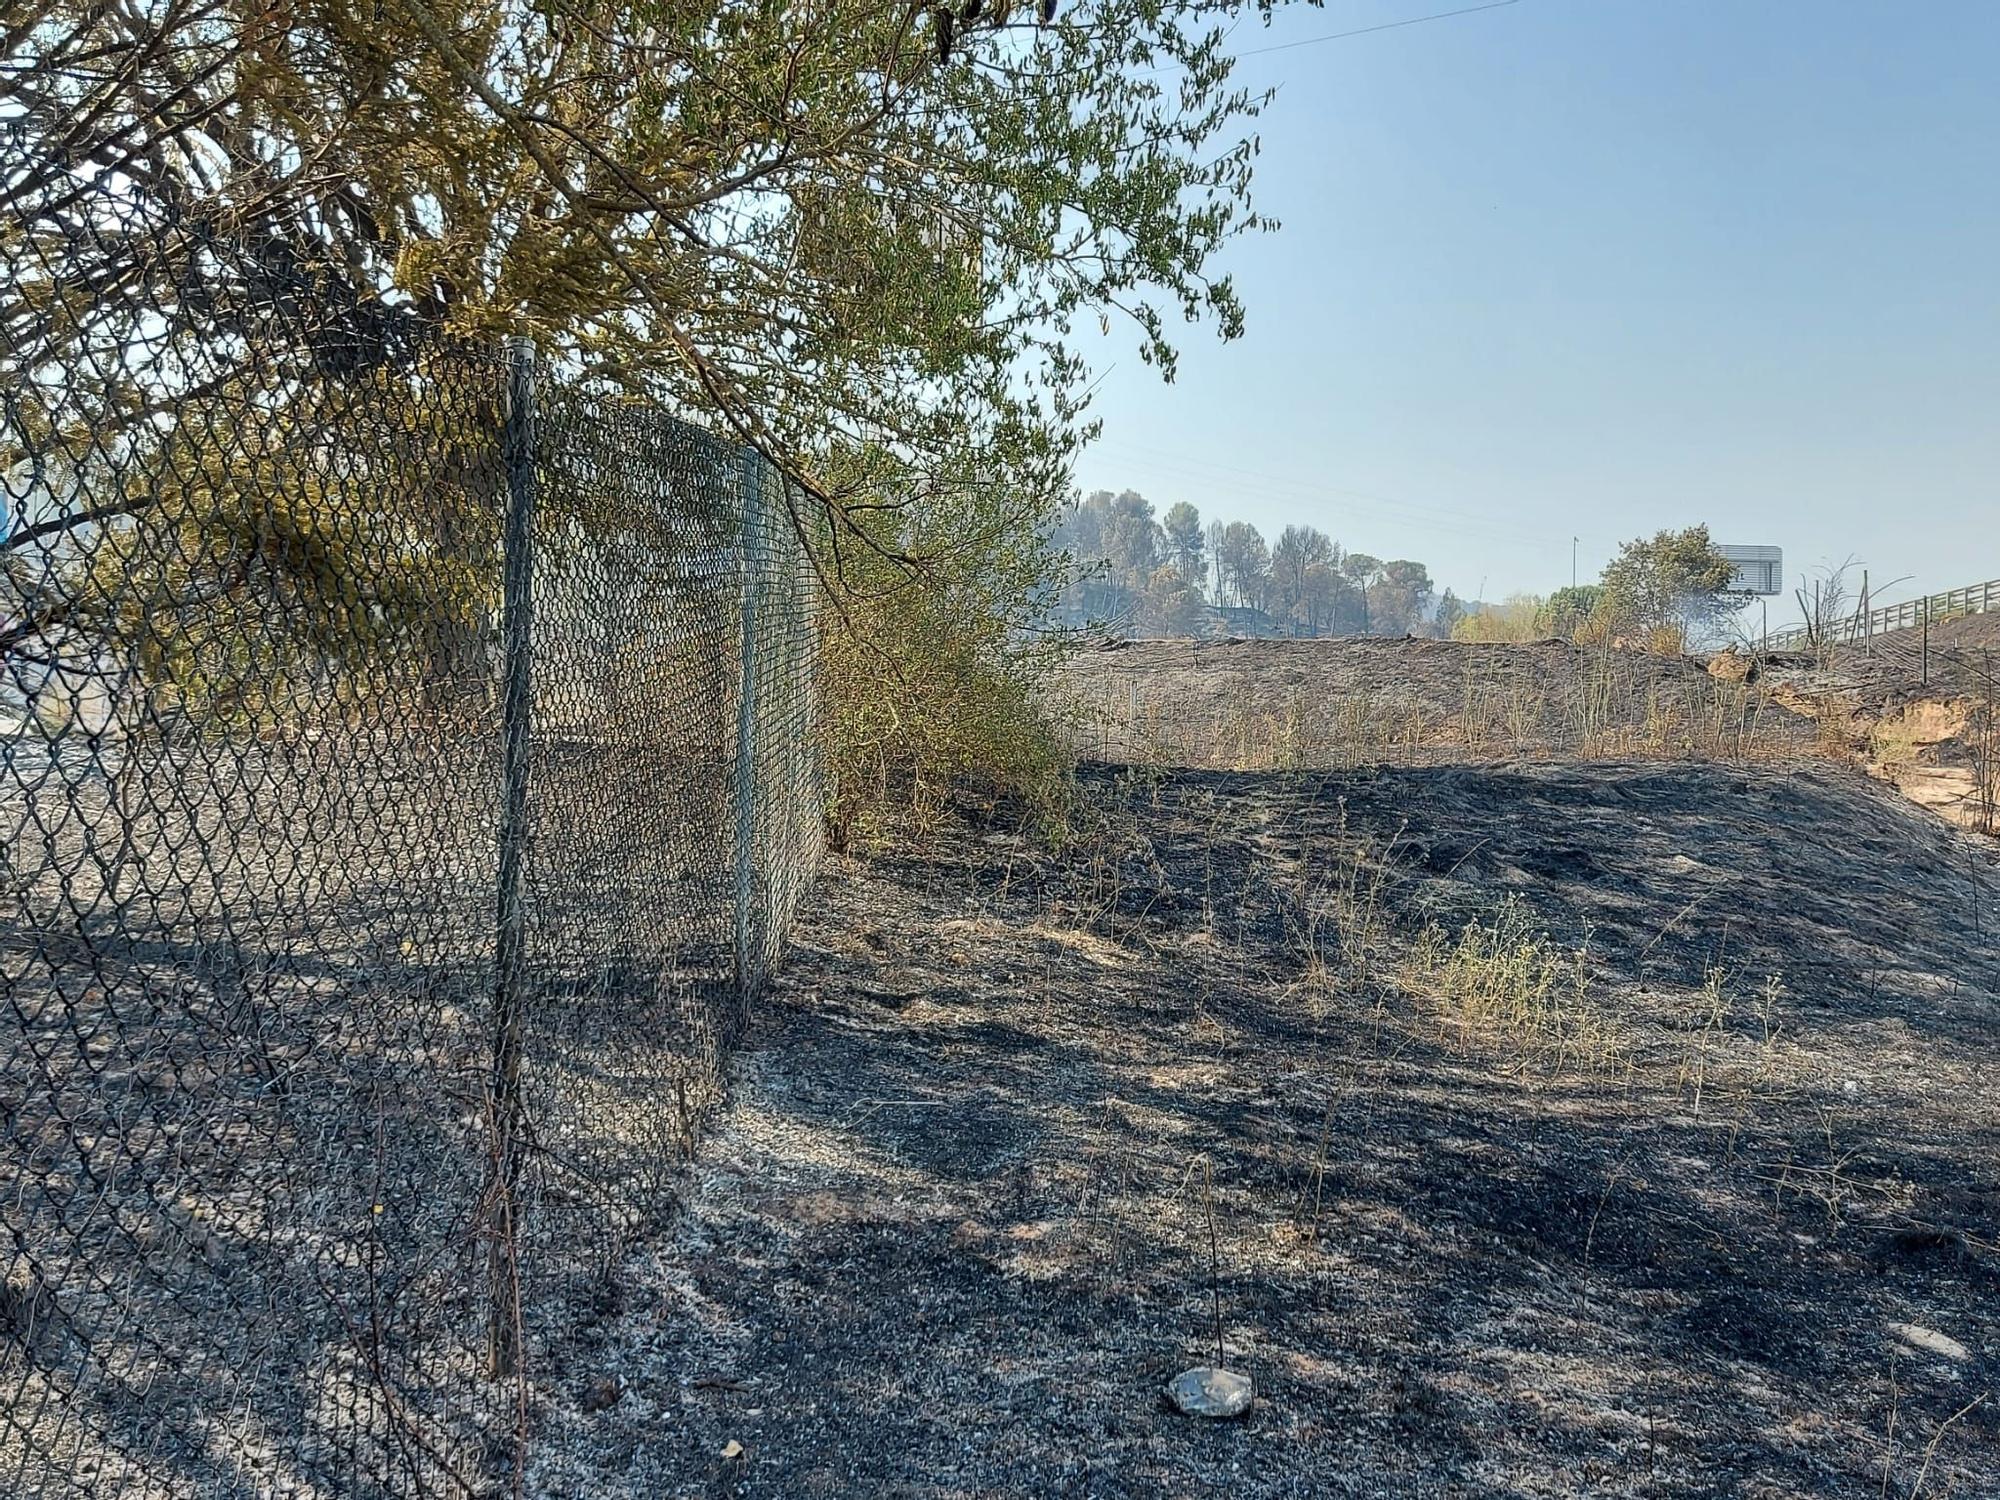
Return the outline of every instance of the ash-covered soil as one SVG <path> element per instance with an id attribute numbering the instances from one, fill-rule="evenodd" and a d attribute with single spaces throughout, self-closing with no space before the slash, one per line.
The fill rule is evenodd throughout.
<path id="1" fill-rule="evenodd" d="M 529 1492 L 547 1496 L 2000 1495 L 2000 867 L 1976 844 L 1852 772 L 1699 766 L 1525 764 L 1303 775 L 1093 774 L 1097 827 L 1060 857 L 1000 829 L 954 828 L 925 846 L 833 872 L 781 984 L 760 1009 L 673 1238 L 619 1264 L 585 1340 L 553 1369 Z M 1535 935 L 1570 986 L 1528 1026 L 1451 1001 L 1437 959 L 1469 921 Z M 1215 1361 L 1218 1307 L 1224 1361 L 1255 1378 L 1260 1398 L 1245 1422 L 1205 1426 L 1165 1409 L 1160 1388 L 1180 1368 Z"/>

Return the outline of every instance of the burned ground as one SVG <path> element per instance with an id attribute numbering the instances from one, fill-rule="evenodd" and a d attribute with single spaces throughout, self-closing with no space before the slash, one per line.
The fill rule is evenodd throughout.
<path id="1" fill-rule="evenodd" d="M 1852 772 L 1711 766 L 1525 764 L 1290 775 L 1098 772 L 1085 779 L 1098 826 L 1060 856 L 1002 829 L 955 827 L 929 843 L 835 871 L 748 1043 L 671 1240 L 625 1260 L 607 1281 L 596 1326 L 547 1377 L 552 1435 L 530 1486 L 543 1495 L 2000 1495 L 2000 1121 L 2000 868 L 1975 844 Z M 1438 963 L 1468 922 L 1534 935 L 1574 986 L 1530 1026 L 1449 1002 Z M 1163 1409 L 1160 1387 L 1178 1368 L 1215 1360 L 1218 1307 L 1225 1361 L 1256 1378 L 1260 1401 L 1243 1424 L 1202 1427 Z"/>
<path id="2" fill-rule="evenodd" d="M 1757 687 L 1712 676 L 1697 659 L 1550 641 L 1523 644 L 1349 637 L 1322 639 L 1113 641 L 1067 662 L 1058 697 L 1085 753 L 1107 760 L 1239 770 L 1510 761 L 1523 758 L 1648 759 L 1760 759 L 1792 757 L 1814 745 L 1814 720 L 1777 703 Z"/>
<path id="3" fill-rule="evenodd" d="M 1751 660 L 1731 653 L 1710 660 L 1711 670 L 1734 676 L 1754 664 L 1758 685 L 1774 703 L 1821 725 L 1823 747 L 1835 749 L 1947 821 L 1976 832 L 2000 835 L 2000 670 L 1993 645 L 2000 640 L 2000 613 L 1944 621 L 1925 634 L 1908 628 L 1814 652 L 1773 653 Z"/>

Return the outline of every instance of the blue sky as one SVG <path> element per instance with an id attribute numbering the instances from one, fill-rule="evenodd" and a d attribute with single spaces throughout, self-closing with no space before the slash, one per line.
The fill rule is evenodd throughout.
<path id="1" fill-rule="evenodd" d="M 1281 90 L 1262 122 L 1257 206 L 1284 221 L 1280 231 L 1237 243 L 1226 258 L 1250 307 L 1249 333 L 1229 346 L 1189 329 L 1177 381 L 1169 387 L 1118 338 L 1097 352 L 1104 439 L 1078 466 L 1082 489 L 1136 487 L 1161 507 L 1179 500 L 1265 530 L 1309 521 L 1358 551 L 1426 560 L 1440 586 L 1490 598 L 1569 583 L 1572 535 L 1587 580 L 1625 537 L 1706 520 L 1718 540 L 1783 545 L 1788 576 L 1854 554 L 1882 581 L 1913 574 L 1897 595 L 2000 574 L 2000 0 L 1520 0 L 1504 8 L 1243 59 L 1240 79 Z M 1453 0 L 1334 0 L 1238 25 L 1239 51 L 1456 8 Z M 1770 601 L 1773 623 L 1796 612 L 1788 599 Z"/>

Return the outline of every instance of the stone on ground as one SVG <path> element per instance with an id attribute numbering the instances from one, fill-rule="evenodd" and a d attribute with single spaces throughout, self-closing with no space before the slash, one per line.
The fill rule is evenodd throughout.
<path id="1" fill-rule="evenodd" d="M 1195 1367 L 1180 1373 L 1167 1385 L 1167 1392 L 1176 1407 L 1185 1414 L 1219 1420 L 1239 1417 L 1248 1411 L 1254 1398 L 1254 1386 L 1249 1378 L 1218 1367 Z"/>

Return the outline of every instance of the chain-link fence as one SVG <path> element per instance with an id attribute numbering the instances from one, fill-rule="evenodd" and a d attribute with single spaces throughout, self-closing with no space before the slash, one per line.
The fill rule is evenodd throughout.
<path id="1" fill-rule="evenodd" d="M 0 1494 L 112 1496 L 505 1494 L 536 1431 L 536 1379 L 561 1361 L 623 1249 L 660 1217 L 743 1003 L 767 971 L 818 853 L 811 576 L 782 483 L 763 461 L 630 399 L 567 385 L 524 345 L 488 350 L 438 340 L 419 311 L 366 297 L 265 220 L 217 213 L 73 153 L 33 125 L 32 102 L 0 113 L 0 174 L 11 209 L 0 236 L 0 987 Z"/>

